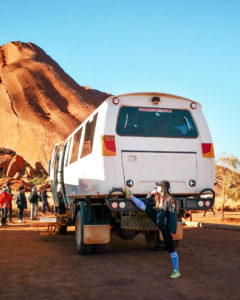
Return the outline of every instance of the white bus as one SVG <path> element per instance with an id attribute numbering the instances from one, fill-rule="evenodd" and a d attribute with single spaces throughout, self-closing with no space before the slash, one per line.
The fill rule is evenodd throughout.
<path id="1" fill-rule="evenodd" d="M 110 240 L 111 233 L 115 233 L 124 238 L 129 239 L 140 233 L 144 233 L 148 244 L 155 245 L 157 230 L 148 217 L 143 215 L 131 200 L 126 199 L 124 191 L 126 184 L 131 187 L 133 194 L 144 200 L 157 181 L 168 180 L 171 186 L 171 193 L 175 198 L 180 211 L 184 213 L 188 210 L 206 210 L 213 206 L 215 198 L 213 190 L 215 166 L 213 145 L 211 136 L 205 119 L 200 104 L 195 101 L 174 95 L 158 93 L 134 93 L 108 97 L 66 140 L 64 145 L 56 144 L 52 156 L 49 167 L 52 191 L 55 206 L 59 214 L 67 213 L 70 217 L 68 225 L 75 224 L 76 228 L 75 232 L 77 252 L 81 254 L 89 253 L 104 247 Z M 66 232 L 66 226 L 62 226 L 61 231 Z"/>

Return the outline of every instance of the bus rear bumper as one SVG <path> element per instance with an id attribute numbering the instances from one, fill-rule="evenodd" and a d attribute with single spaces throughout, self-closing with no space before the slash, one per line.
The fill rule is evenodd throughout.
<path id="1" fill-rule="evenodd" d="M 206 210 L 212 208 L 215 202 L 215 192 L 209 188 L 205 188 L 197 195 L 183 195 L 173 196 L 177 204 L 180 211 L 184 212 L 188 210 Z M 139 211 L 139 208 L 135 206 L 135 205 L 131 200 L 126 198 L 125 192 L 120 189 L 113 189 L 108 195 L 105 200 L 108 207 L 112 212 L 118 212 Z M 145 202 L 147 201 L 146 197 L 141 197 L 140 195 L 139 199 Z M 117 196 L 113 196 L 114 193 L 118 193 Z"/>

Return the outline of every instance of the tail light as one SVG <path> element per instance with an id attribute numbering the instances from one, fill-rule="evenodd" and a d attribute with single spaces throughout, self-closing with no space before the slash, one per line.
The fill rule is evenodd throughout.
<path id="1" fill-rule="evenodd" d="M 103 135 L 105 136 L 101 136 L 102 153 L 102 156 L 116 156 L 116 151 L 115 140 L 115 136 L 113 135 Z"/>
<path id="2" fill-rule="evenodd" d="M 212 204 L 211 203 L 208 199 L 206 202 L 205 200 L 205 206 L 208 207 Z"/>
<path id="3" fill-rule="evenodd" d="M 111 207 L 114 209 L 117 209 L 118 207 L 118 203 L 114 201 L 114 202 L 111 203 Z"/>
<path id="4" fill-rule="evenodd" d="M 204 158 L 214 158 L 214 153 L 213 144 L 211 143 L 202 143 L 202 153 Z"/>

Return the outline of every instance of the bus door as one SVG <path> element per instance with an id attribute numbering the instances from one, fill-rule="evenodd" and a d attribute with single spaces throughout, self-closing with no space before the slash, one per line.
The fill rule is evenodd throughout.
<path id="1" fill-rule="evenodd" d="M 57 195 L 58 176 L 59 162 L 59 151 L 60 145 L 58 142 L 54 147 L 54 151 L 53 151 L 51 160 L 50 169 L 50 175 L 51 185 L 52 195 L 55 207 L 59 207 L 59 203 Z"/>

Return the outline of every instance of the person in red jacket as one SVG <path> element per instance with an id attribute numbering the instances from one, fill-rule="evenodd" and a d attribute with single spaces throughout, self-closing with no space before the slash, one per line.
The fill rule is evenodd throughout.
<path id="1" fill-rule="evenodd" d="M 3 191 L 0 196 L 0 200 L 1 214 L 1 224 L 2 226 L 6 225 L 6 221 L 8 212 L 8 210 L 10 207 L 10 201 L 12 201 L 12 196 L 10 196 L 7 190 L 7 188 L 3 188 Z"/>

